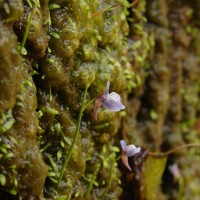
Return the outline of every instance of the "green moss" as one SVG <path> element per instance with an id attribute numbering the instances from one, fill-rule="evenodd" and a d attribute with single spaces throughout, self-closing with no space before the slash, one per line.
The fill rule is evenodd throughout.
<path id="1" fill-rule="evenodd" d="M 30 198 L 34 195 L 47 198 L 63 200 L 70 199 L 119 199 L 123 188 L 123 196 L 129 190 L 129 196 L 140 197 L 141 193 L 133 173 L 128 174 L 122 168 L 123 184 L 120 186 L 120 175 L 116 160 L 118 153 L 113 145 L 119 146 L 119 139 L 128 137 L 129 142 L 161 151 L 184 143 L 199 141 L 199 131 L 198 122 L 200 108 L 198 104 L 199 84 L 198 78 L 199 74 L 198 21 L 198 2 L 152 0 L 134 1 L 129 8 L 128 0 L 76 0 L 42 0 L 12 1 L 2 0 L 0 4 L 0 84 L 1 91 L 0 102 L 0 194 L 4 200 L 10 192 L 11 198 Z M 83 98 L 83 90 L 89 87 L 85 100 L 88 102 L 104 92 L 108 79 L 111 83 L 110 92 L 116 92 L 120 94 L 126 107 L 125 113 L 113 113 L 101 108 L 98 113 L 98 122 L 93 119 L 93 104 L 88 105 L 84 112 L 82 119 L 78 118 Z M 142 183 L 145 189 L 144 198 L 154 198 L 158 190 L 165 161 L 148 158 L 144 163 L 142 174 Z M 186 189 L 182 194 L 187 196 L 199 194 L 191 181 L 195 175 L 188 171 L 179 153 L 176 160 L 184 170 L 184 177 L 188 177 L 183 182 Z M 188 152 L 188 156 L 192 157 L 191 162 L 197 163 L 198 151 Z M 138 193 L 132 195 L 133 188 L 138 188 Z M 81 130 L 75 135 L 78 123 Z M 198 185 L 198 179 L 194 183 Z M 21 51 L 21 56 L 17 50 Z"/>
<path id="2" fill-rule="evenodd" d="M 12 110 L 8 110 L 8 112 L 3 113 L 3 112 L 1 113 L 0 120 L 0 135 L 7 131 L 11 128 L 15 121 L 15 119 L 14 119 L 12 114 Z"/>
<path id="3" fill-rule="evenodd" d="M 0 7 L 1 11 L 1 15 L 3 15 L 3 17 L 7 23 L 12 23 L 19 19 L 23 13 L 24 9 L 22 0 L 14 0 L 12 1 L 2 1 Z"/>
<path id="4" fill-rule="evenodd" d="M 36 138 L 36 133 L 38 125 L 38 121 L 36 111 L 35 113 L 36 103 L 35 93 L 36 91 L 32 79 L 28 74 L 26 69 L 24 68 L 22 72 L 23 74 L 23 80 L 18 94 L 16 99 L 17 103 L 13 109 L 13 115 L 15 122 L 11 128 L 6 132 L 2 136 L 2 143 L 1 145 L 4 150 L 4 154 L 1 159 L 1 170 L 5 176 L 7 181 L 3 188 L 5 190 L 12 194 L 20 192 L 21 196 L 26 196 L 31 193 L 34 193 L 41 196 L 44 182 L 47 172 L 47 167 L 44 163 L 41 155 L 39 151 L 39 147 Z M 35 177 L 39 177 L 36 180 Z M 8 177 L 13 177 L 9 179 Z M 6 147 L 8 151 L 5 149 Z"/>
<path id="5" fill-rule="evenodd" d="M 17 39 L 12 30 L 12 29 L 5 24 L 1 22 L 0 23 L 0 53 L 1 51 L 0 58 L 0 71 L 1 69 L 0 77 L 1 81 L 0 82 L 1 91 L 0 108 L 1 111 L 8 110 L 12 108 L 14 106 L 21 79 L 20 64 L 21 66 L 21 59 L 16 49 L 17 41 Z"/>

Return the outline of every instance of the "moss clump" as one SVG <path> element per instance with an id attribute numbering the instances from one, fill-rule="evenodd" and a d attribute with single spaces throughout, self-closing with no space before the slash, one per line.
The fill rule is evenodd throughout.
<path id="1" fill-rule="evenodd" d="M 12 115 L 15 121 L 12 127 L 1 135 L 1 146 L 8 149 L 2 153 L 4 153 L 1 158 L 1 170 L 2 174 L 6 177 L 6 182 L 3 189 L 12 194 L 16 194 L 19 193 L 22 197 L 26 197 L 30 194 L 42 195 L 42 190 L 47 173 L 48 168 L 43 161 L 42 156 L 39 150 L 39 145 L 37 139 L 36 134 L 38 127 L 38 121 L 37 114 L 35 110 L 37 105 L 36 98 L 36 89 L 32 80 L 32 78 L 28 73 L 28 65 L 24 65 L 21 69 L 23 79 L 16 99 L 16 103 L 12 111 Z M 36 180 L 35 177 L 39 177 Z"/>
<path id="2" fill-rule="evenodd" d="M 9 193 L 25 198 L 35 195 L 40 197 L 44 196 L 48 198 L 78 199 L 91 196 L 91 188 L 86 196 L 84 189 L 89 187 L 95 189 L 98 197 L 107 198 L 107 192 L 111 196 L 118 198 L 121 191 L 115 192 L 114 188 L 119 187 L 117 166 L 116 161 L 116 153 L 112 151 L 114 140 L 108 144 L 108 139 L 117 134 L 120 123 L 120 116 L 102 110 L 99 114 L 99 121 L 95 122 L 92 115 L 92 104 L 87 108 L 81 122 L 80 130 L 60 184 L 58 182 L 65 158 L 71 146 L 77 124 L 77 117 L 81 106 L 82 92 L 88 86 L 87 101 L 104 92 L 107 80 L 111 80 L 111 89 L 120 92 L 125 88 L 125 77 L 121 65 L 120 56 L 123 50 L 123 39 L 129 30 L 125 18 L 126 8 L 119 6 L 112 9 L 106 9 L 117 1 L 110 2 L 106 1 L 103 8 L 100 2 L 81 0 L 77 2 L 73 1 L 29 1 L 19 2 L 22 11 L 19 16 L 12 11 L 12 15 L 1 15 L 7 19 L 16 16 L 20 17 L 12 21 L 14 25 L 3 24 L 1 34 L 5 34 L 5 43 L 2 49 L 7 45 L 9 48 L 6 54 L 17 57 L 19 61 L 9 57 L 12 62 L 7 68 L 16 87 L 8 86 L 13 90 L 5 89 L 7 93 L 14 91 L 7 99 L 13 101 L 5 108 L 5 102 L 1 103 L 4 107 L 2 114 L 2 134 L 1 147 L 11 157 L 0 164 L 3 171 L 0 176 L 2 185 L 1 189 Z M 99 166 L 94 175 L 101 177 L 101 185 L 91 183 L 83 180 L 84 173 L 89 172 L 88 165 L 93 162 Z M 8 44 L 8 32 L 14 38 L 13 46 Z M 5 80 L 9 79 L 8 73 L 4 73 Z M 12 177 L 9 182 L 5 182 L 8 176 Z M 13 74 L 12 66 L 17 66 Z M 102 145 L 106 146 L 106 152 L 102 149 Z M 21 74 L 21 79 L 15 78 Z M 15 143 L 11 142 L 10 135 Z M 18 42 L 18 51 L 21 55 L 16 51 Z M 31 74 L 35 75 L 32 80 Z M 97 140 L 100 135 L 100 141 Z"/>
<path id="3" fill-rule="evenodd" d="M 0 102 L 0 111 L 2 112 L 6 110 L 12 109 L 16 102 L 16 96 L 19 89 L 21 78 L 20 66 L 21 64 L 21 59 L 16 49 L 17 42 L 17 38 L 12 29 L 6 24 L 1 21 L 0 24 L 0 52 L 1 50 L 0 59 L 0 71 L 1 69 L 0 78 L 1 97 Z"/>
<path id="4" fill-rule="evenodd" d="M 101 156 L 101 148 L 98 142 L 93 147 L 93 135 L 99 135 L 101 131 L 95 128 L 95 127 L 105 123 L 109 124 L 107 131 L 108 135 L 115 135 L 119 126 L 118 117 L 116 118 L 111 113 L 104 112 L 99 116 L 100 122 L 95 122 L 92 118 L 92 105 L 86 109 L 81 125 L 80 133 L 75 144 L 73 152 L 63 176 L 60 187 L 61 188 L 57 188 L 57 180 L 66 155 L 69 150 L 77 123 L 77 115 L 81 105 L 82 95 L 82 90 L 89 86 L 89 91 L 87 95 L 88 100 L 104 92 L 107 80 L 111 80 L 112 90 L 120 91 L 124 86 L 125 80 L 121 65 L 117 57 L 121 52 L 122 44 L 117 44 L 115 40 L 106 39 L 113 34 L 116 38 L 121 36 L 125 32 L 121 32 L 119 26 L 126 22 L 120 19 L 117 14 L 121 12 L 121 8 L 114 9 L 106 13 L 96 14 L 100 9 L 96 1 L 91 2 L 87 1 L 72 2 L 62 1 L 53 1 L 50 3 L 60 5 L 59 9 L 50 10 L 51 24 L 49 31 L 50 38 L 49 45 L 49 50 L 44 58 L 39 61 L 39 69 L 42 73 L 36 77 L 41 89 L 38 95 L 38 108 L 44 113 L 40 120 L 40 125 L 46 134 L 42 133 L 42 147 L 45 160 L 51 167 L 50 173 L 45 185 L 45 195 L 48 197 L 59 197 L 77 199 L 83 198 L 84 194 L 84 188 L 87 188 L 90 183 L 80 181 L 88 166 L 91 160 L 96 160 L 97 155 Z M 56 114 L 45 112 L 43 108 L 47 106 L 59 112 Z M 101 171 L 102 175 L 108 171 L 101 163 L 103 161 L 98 161 L 101 167 Z M 102 185 L 101 192 L 97 192 L 99 197 L 103 191 L 105 191 L 106 185 Z M 107 189 L 105 194 L 111 190 L 112 186 Z M 53 162 L 57 169 L 52 168 Z M 59 132 L 57 129 L 58 123 L 60 127 Z M 95 171 L 97 176 L 101 172 Z M 50 93 L 50 87 L 52 94 L 52 100 Z M 109 25 L 112 29 L 107 30 Z M 117 84 L 113 84 L 117 79 Z M 61 153 L 62 157 L 57 157 Z M 110 25 L 107 24 L 110 19 Z M 116 197 L 120 194 L 117 192 Z M 90 197 L 90 194 L 85 195 Z"/>
<path id="5" fill-rule="evenodd" d="M 199 61 L 198 34 L 199 24 L 197 20 L 199 1 L 190 2 L 184 0 L 172 1 L 155 0 L 151 1 L 147 0 L 134 1 L 129 8 L 128 0 L 34 0 L 14 1 L 2 0 L 0 6 L 0 104 L 0 195 L 4 199 L 36 198 L 67 199 L 119 199 L 122 192 L 122 197 L 129 199 L 134 187 L 134 199 L 142 197 L 139 183 L 143 180 L 139 174 L 134 175 L 121 168 L 123 182 L 120 186 L 120 174 L 117 163 L 119 139 L 126 138 L 129 142 L 158 151 L 162 151 L 188 142 L 199 142 L 199 108 L 198 104 L 199 94 Z M 89 105 L 85 110 L 80 122 L 80 112 L 83 100 L 87 102 L 103 93 L 108 79 L 111 83 L 111 90 L 120 94 L 126 106 L 126 112 L 120 113 L 113 113 L 101 108 L 98 113 L 98 122 L 93 119 L 93 105 Z M 199 192 L 191 183 L 195 174 L 187 171 L 186 165 L 182 159 L 183 152 L 170 157 L 169 163 L 177 162 L 183 170 L 185 179 L 183 182 L 186 189 L 182 195 L 197 197 Z M 151 186 L 148 171 L 150 166 L 158 162 L 147 159 L 143 173 L 147 187 L 157 192 L 163 168 L 159 170 L 155 186 Z M 197 163 L 198 151 L 190 152 L 186 150 L 186 154 L 191 157 L 191 161 Z M 164 176 L 163 190 L 170 187 Z M 80 128 L 77 139 L 74 133 L 80 123 Z M 83 91 L 88 87 L 88 93 L 83 96 Z M 134 159 L 130 159 L 130 164 L 134 165 Z M 143 161 L 141 156 L 138 168 Z M 200 183 L 195 178 L 195 184 Z M 65 162 L 69 155 L 69 161 Z"/>
<path id="6" fill-rule="evenodd" d="M 197 43 L 198 33 L 198 26 L 196 20 L 198 15 L 196 12 L 197 1 L 193 2 L 185 1 L 172 1 L 168 2 L 159 0 L 153 1 L 140 1 L 132 11 L 134 18 L 130 20 L 130 24 L 133 28 L 130 38 L 141 41 L 146 33 L 150 33 L 149 40 L 146 40 L 144 46 L 153 45 L 147 55 L 143 63 L 141 58 L 132 61 L 132 67 L 136 74 L 141 74 L 142 84 L 135 88 L 133 87 L 129 96 L 129 106 L 131 111 L 127 113 L 125 127 L 125 132 L 130 140 L 130 143 L 140 143 L 158 151 L 169 150 L 185 143 L 195 142 L 199 144 L 199 129 L 196 121 L 199 117 L 199 107 L 196 103 L 199 98 L 197 94 L 199 91 L 199 83 L 196 78 L 199 74 L 198 67 L 199 63 Z M 177 153 L 169 158 L 165 174 L 170 175 L 168 168 L 169 163 L 175 163 L 180 165 L 180 171 L 183 171 L 185 179 L 184 190 L 181 198 L 190 195 L 195 195 L 191 198 L 197 198 L 197 193 L 193 192 L 188 181 L 196 178 L 189 171 L 187 176 L 186 168 L 191 168 L 187 164 L 183 164 L 183 155 L 188 156 L 190 155 L 192 160 L 197 159 L 194 163 L 194 171 L 196 171 L 197 161 L 199 155 L 198 150 L 190 154 L 188 150 Z M 176 184 L 164 176 L 163 181 L 163 188 L 167 197 L 160 195 L 160 199 L 170 198 L 174 199 L 178 198 L 178 189 Z M 141 50 L 141 42 L 136 42 L 130 50 L 130 55 L 138 55 Z M 134 179 L 135 176 L 127 175 L 126 181 L 129 183 L 130 187 L 138 184 L 138 180 Z M 131 193 L 132 189 L 125 184 L 124 189 L 124 197 L 127 191 Z M 145 18 L 138 10 L 144 12 Z M 141 194 L 136 193 L 139 199 Z M 148 64 L 144 64 L 149 60 Z"/>

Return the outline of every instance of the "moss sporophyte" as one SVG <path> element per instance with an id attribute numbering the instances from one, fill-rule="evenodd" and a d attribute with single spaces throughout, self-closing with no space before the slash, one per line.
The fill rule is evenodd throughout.
<path id="1" fill-rule="evenodd" d="M 106 86 L 106 90 L 105 90 L 104 94 L 103 94 L 96 98 L 95 102 L 94 111 L 94 116 L 96 121 L 97 119 L 97 113 L 101 105 L 103 105 L 107 110 L 116 112 L 121 110 L 125 108 L 126 107 L 122 104 L 120 95 L 114 92 L 113 92 L 109 94 L 110 82 L 108 81 Z"/>

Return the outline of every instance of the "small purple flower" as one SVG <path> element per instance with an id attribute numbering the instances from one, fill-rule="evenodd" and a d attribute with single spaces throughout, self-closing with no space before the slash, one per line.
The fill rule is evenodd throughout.
<path id="1" fill-rule="evenodd" d="M 103 94 L 98 97 L 97 98 L 95 102 L 94 110 L 94 114 L 96 121 L 97 119 L 97 112 L 101 105 L 102 105 L 107 109 L 114 112 L 119 111 L 125 108 L 126 107 L 122 104 L 120 95 L 114 92 L 113 92 L 109 94 L 110 82 L 108 81 L 106 86 L 106 90 L 105 90 L 104 94 Z"/>
<path id="2" fill-rule="evenodd" d="M 169 171 L 170 171 L 174 178 L 174 181 L 176 181 L 181 177 L 180 170 L 177 164 L 175 163 L 169 166 L 168 167 Z"/>
<path id="3" fill-rule="evenodd" d="M 129 165 L 128 161 L 128 157 L 129 157 L 133 156 L 141 151 L 141 147 L 137 147 L 134 145 L 128 145 L 127 147 L 126 142 L 125 140 L 121 140 L 120 142 L 122 149 L 122 160 L 124 165 L 131 171 L 131 167 Z"/>

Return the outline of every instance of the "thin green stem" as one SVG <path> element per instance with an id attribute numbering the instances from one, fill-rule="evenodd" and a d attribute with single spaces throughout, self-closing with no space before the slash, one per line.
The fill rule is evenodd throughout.
<path id="1" fill-rule="evenodd" d="M 91 100 L 84 105 L 84 110 L 87 106 L 88 108 L 88 104 L 89 105 L 95 101 L 96 99 L 95 98 Z"/>
<path id="2" fill-rule="evenodd" d="M 115 159 L 113 159 L 111 165 L 109 177 L 108 182 L 108 184 L 103 193 L 101 197 L 103 198 L 101 199 L 105 199 L 106 194 L 107 194 L 111 184 L 113 177 L 114 167 Z"/>
<path id="3" fill-rule="evenodd" d="M 32 13 L 30 13 L 27 18 L 27 24 L 24 35 L 21 45 L 20 49 L 20 53 L 22 53 L 24 47 L 27 39 L 30 27 L 32 18 Z"/>
<path id="4" fill-rule="evenodd" d="M 190 143 L 192 144 L 187 144 L 174 148 L 169 150 L 165 152 L 158 153 L 154 152 L 149 152 L 148 154 L 154 157 L 164 157 L 169 155 L 177 151 L 185 148 L 194 147 L 200 147 L 200 144 L 196 143 Z"/>
<path id="5" fill-rule="evenodd" d="M 97 172 L 99 171 L 100 165 L 101 164 L 97 164 L 97 165 L 93 174 L 90 182 L 88 186 L 84 195 L 85 198 L 87 198 L 90 193 L 91 190 L 93 185 L 96 178 Z"/>
<path id="6" fill-rule="evenodd" d="M 64 175 L 64 172 L 69 161 L 71 157 L 74 146 L 78 137 L 78 135 L 80 131 L 80 125 L 83 114 L 83 113 L 85 109 L 89 104 L 90 102 L 91 104 L 94 100 L 92 102 L 92 100 L 87 103 L 86 102 L 86 98 L 88 87 L 86 87 L 85 91 L 84 89 L 82 104 L 79 112 L 77 124 L 76 129 L 75 131 L 73 140 L 68 153 L 66 157 L 65 158 L 64 163 L 61 170 L 59 178 L 58 177 L 57 187 L 59 187 L 61 183 L 63 175 Z"/>

